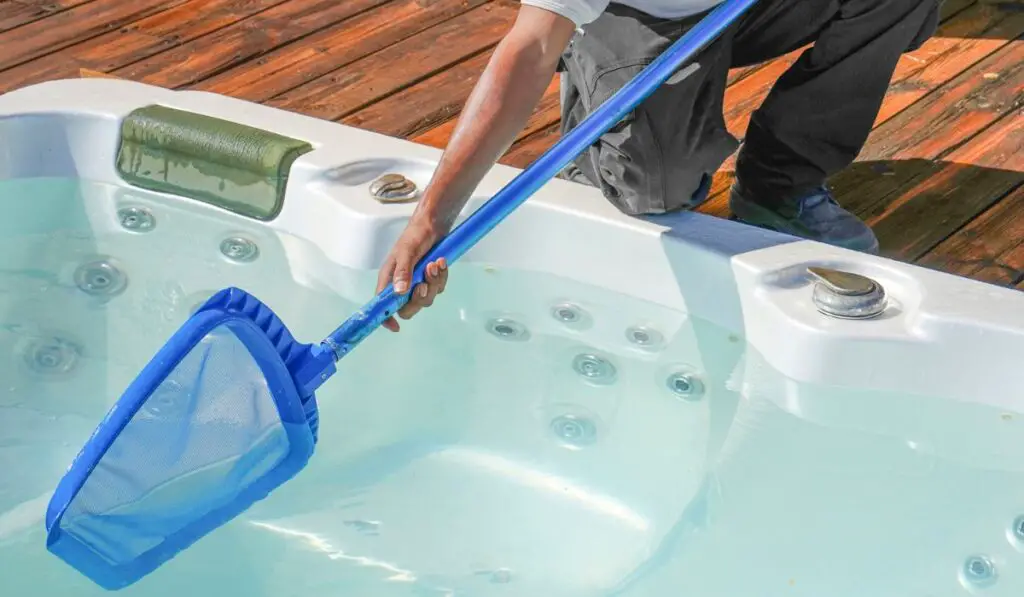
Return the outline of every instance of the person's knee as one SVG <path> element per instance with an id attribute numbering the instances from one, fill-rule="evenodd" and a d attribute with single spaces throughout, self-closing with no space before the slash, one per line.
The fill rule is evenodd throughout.
<path id="1" fill-rule="evenodd" d="M 601 190 L 606 199 L 624 214 L 633 216 L 654 215 L 694 209 L 708 199 L 713 172 L 693 166 L 696 160 L 667 159 L 660 151 L 655 157 L 651 152 L 658 152 L 657 145 L 652 143 L 641 151 L 623 151 L 628 146 L 608 144 L 606 140 L 576 161 L 579 166 L 572 179 L 580 183 L 583 179 Z"/>

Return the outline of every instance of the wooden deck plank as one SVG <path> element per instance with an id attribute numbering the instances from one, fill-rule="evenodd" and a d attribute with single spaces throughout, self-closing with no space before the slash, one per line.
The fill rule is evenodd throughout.
<path id="1" fill-rule="evenodd" d="M 845 174 L 845 183 L 837 181 L 837 195 L 848 198 L 846 205 L 872 225 L 886 255 L 911 261 L 919 258 L 1004 197 L 1024 182 L 1024 110 L 1007 115 L 944 157 L 941 161 L 928 159 L 862 162 Z"/>
<path id="2" fill-rule="evenodd" d="M 1022 51 L 1018 43 L 1008 43 L 999 50 L 943 86 L 941 93 L 930 93 L 874 130 L 862 155 L 862 159 L 938 158 L 990 125 L 1008 112 L 1019 109 L 1024 103 L 1024 62 L 1021 58 Z"/>
<path id="3" fill-rule="evenodd" d="M 95 0 L 1 0 L 0 5 L 0 33 L 14 28 L 52 15 L 74 7 Z"/>
<path id="4" fill-rule="evenodd" d="M 488 0 L 436 0 L 429 2 L 418 0 L 398 0 L 385 3 L 341 23 L 304 38 L 301 43 L 293 43 L 263 55 L 254 65 L 248 64 L 228 70 L 194 86 L 198 89 L 223 93 L 255 101 L 264 101 L 309 84 L 308 91 L 315 94 L 332 85 L 331 75 L 349 76 L 356 67 L 351 63 L 379 51 L 391 48 L 410 37 L 425 31 L 437 31 L 433 27 L 483 4 Z M 378 71 L 363 73 L 366 78 L 375 79 L 387 75 L 392 64 L 377 64 Z M 420 52 L 429 53 L 431 48 L 419 47 Z M 421 46 L 425 37 L 420 35 Z M 303 92 L 296 91 L 295 98 Z"/>
<path id="5" fill-rule="evenodd" d="M 59 50 L 77 43 L 118 29 L 127 24 L 175 5 L 182 3 L 186 0 L 133 0 L 120 2 L 96 1 L 82 4 L 10 30 L 3 33 L 2 43 L 3 51 L 0 55 L 0 71 Z"/>
<path id="6" fill-rule="evenodd" d="M 519 168 L 525 168 L 554 144 L 560 136 L 560 127 L 556 124 L 541 130 L 513 145 L 498 162 L 503 164 Z"/>
<path id="7" fill-rule="evenodd" d="M 919 259 L 918 263 L 927 267 L 1003 286 L 1013 287 L 1024 284 L 1024 206 L 1024 186 L 1020 186 L 1005 198 Z"/>
<path id="8" fill-rule="evenodd" d="M 560 110 L 559 77 L 555 76 L 544 92 L 537 106 L 523 128 L 516 136 L 515 144 L 538 132 L 558 124 L 560 120 Z M 458 122 L 456 118 L 452 118 L 411 138 L 413 141 L 443 149 L 447 144 Z"/>
<path id="9" fill-rule="evenodd" d="M 11 0 L 25 5 L 45 8 L 52 13 L 56 13 L 86 3 L 96 1 L 94 0 Z"/>
<path id="10" fill-rule="evenodd" d="M 489 60 L 492 52 L 488 50 L 456 65 L 438 74 L 388 97 L 366 108 L 341 119 L 343 123 L 397 137 L 412 137 L 450 118 L 460 111 L 477 79 Z"/>
<path id="11" fill-rule="evenodd" d="M 1024 34 L 1024 13 L 1008 11 L 988 2 L 981 2 L 958 14 L 956 18 L 942 25 L 936 36 L 929 40 L 922 48 L 905 56 L 899 68 L 906 73 L 903 77 L 898 77 L 890 87 L 876 122 L 876 126 L 887 120 L 926 95 L 933 89 L 951 80 L 967 68 L 1002 48 Z"/>
<path id="12" fill-rule="evenodd" d="M 330 120 L 337 120 L 492 47 L 502 38 L 515 11 L 510 6 L 487 4 L 465 12 L 395 43 L 394 37 L 404 29 L 372 26 L 366 36 L 348 35 L 328 48 L 336 59 L 315 63 L 318 71 L 326 71 L 329 63 L 343 64 L 344 68 L 338 68 L 280 94 L 268 101 L 270 105 Z M 461 0 L 455 0 L 429 6 L 445 8 L 445 13 L 418 14 L 415 27 L 421 27 L 466 4 Z M 386 22 L 393 19 L 392 15 L 382 14 L 379 18 Z M 377 35 L 378 30 L 386 32 L 387 38 Z M 265 90 L 261 95 L 271 95 L 273 91 Z M 216 86 L 204 86 L 205 89 L 216 90 Z M 281 81 L 275 81 L 276 88 L 281 88 Z M 409 61 L 410 56 L 423 57 Z"/>
<path id="13" fill-rule="evenodd" d="M 170 88 L 178 88 L 190 85 L 252 59 L 256 59 L 278 47 L 305 37 L 382 4 L 388 0 L 310 0 L 285 2 L 206 35 L 117 70 L 112 73 L 120 77 Z"/>
<path id="14" fill-rule="evenodd" d="M 166 10 L 141 19 L 121 28 L 73 45 L 0 73 L 0 88 L 10 89 L 44 81 L 74 76 L 80 69 L 109 73 L 179 45 L 189 42 L 272 7 L 290 0 L 280 0 L 188 0 L 182 4 L 172 6 Z M 202 19 L 193 18 L 195 14 L 204 14 Z"/>
<path id="15" fill-rule="evenodd" d="M 40 7 L 32 6 L 11 0 L 0 1 L 0 33 L 4 32 L 27 23 L 34 21 L 49 15 L 51 13 Z"/>

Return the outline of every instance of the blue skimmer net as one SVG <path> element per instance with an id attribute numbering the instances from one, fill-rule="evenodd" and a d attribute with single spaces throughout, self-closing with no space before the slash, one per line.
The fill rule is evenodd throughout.
<path id="1" fill-rule="evenodd" d="M 216 293 L 176 332 L 134 380 L 95 431 L 56 488 L 46 515 L 47 549 L 104 588 L 115 590 L 132 584 L 217 527 L 231 520 L 298 473 L 311 458 L 319 431 L 315 390 L 335 373 L 335 363 L 405 304 L 409 294 L 399 295 L 389 286 L 318 344 L 299 344 L 272 310 L 242 289 L 229 288 Z M 462 223 L 427 254 L 414 271 L 413 284 L 422 282 L 426 264 L 442 257 L 453 263 L 526 199 L 670 77 L 679 80 L 700 67 L 695 63 L 679 69 L 754 4 L 756 0 L 729 0 L 718 7 Z"/>

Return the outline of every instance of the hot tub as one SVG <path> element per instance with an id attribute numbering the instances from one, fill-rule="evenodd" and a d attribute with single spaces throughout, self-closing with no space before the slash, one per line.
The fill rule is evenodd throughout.
<path id="1" fill-rule="evenodd" d="M 1024 585 L 1024 293 L 691 213 L 644 219 L 623 217 L 592 188 L 555 179 L 544 187 L 453 268 L 447 293 L 396 335 L 380 330 L 340 363 L 340 373 L 320 389 L 320 443 L 308 469 L 239 517 L 122 593 L 142 597 L 451 596 L 593 597 L 888 596 L 1021 595 Z M 115 80 L 67 80 L 33 86 L 0 97 L 0 436 L 0 583 L 6 596 L 84 597 L 106 593 L 46 551 L 43 517 L 51 491 L 77 451 L 130 380 L 197 305 L 222 286 L 244 287 L 274 308 L 301 341 L 316 342 L 373 295 L 377 268 L 414 206 L 380 201 L 369 189 L 384 174 L 400 174 L 422 189 L 441 153 L 435 149 L 217 95 L 169 90 Z M 132 110 L 153 103 L 213 116 L 309 141 L 314 149 L 293 163 L 282 210 L 267 222 L 208 204 L 131 187 L 113 169 L 120 120 Z M 868 318 L 835 309 L 851 299 L 811 275 L 808 268 L 871 285 L 882 311 Z M 477 190 L 471 210 L 513 178 L 515 169 L 496 166 Z"/>

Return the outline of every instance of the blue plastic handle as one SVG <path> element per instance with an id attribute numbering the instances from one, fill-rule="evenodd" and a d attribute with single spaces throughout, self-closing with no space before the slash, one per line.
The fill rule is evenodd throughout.
<path id="1" fill-rule="evenodd" d="M 619 90 L 453 230 L 423 257 L 413 272 L 411 289 L 424 280 L 426 265 L 442 257 L 450 264 L 454 262 L 578 155 L 596 142 L 602 135 L 679 70 L 680 66 L 712 42 L 758 0 L 726 0 L 675 42 L 662 54 Z M 390 284 L 334 331 L 323 341 L 340 359 L 404 305 L 410 298 L 410 293 L 397 294 Z M 694 63 L 691 73 L 700 68 Z"/>

